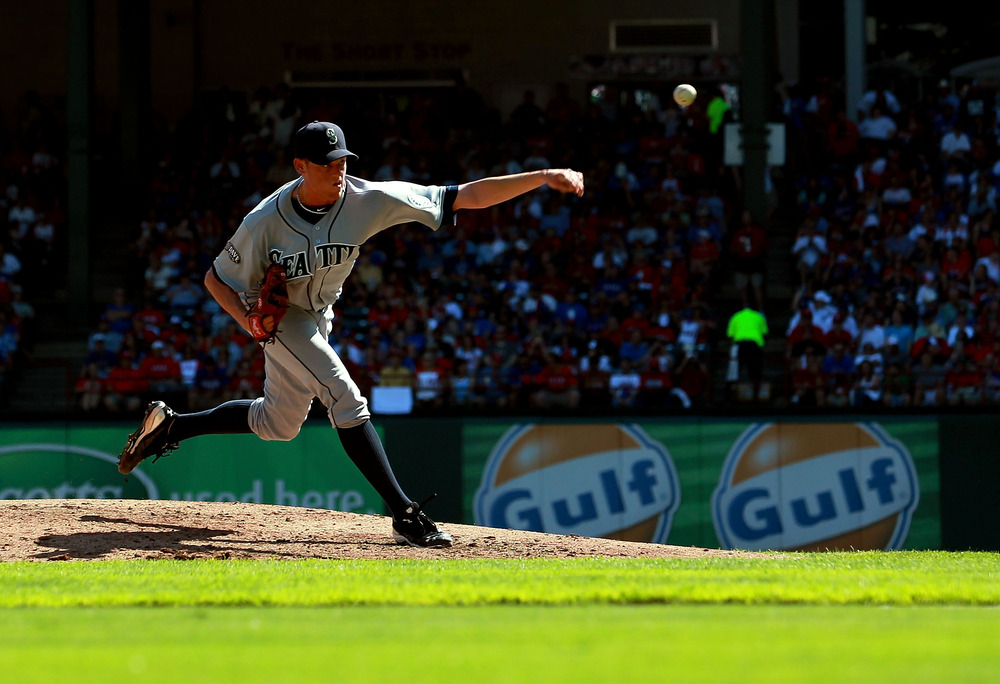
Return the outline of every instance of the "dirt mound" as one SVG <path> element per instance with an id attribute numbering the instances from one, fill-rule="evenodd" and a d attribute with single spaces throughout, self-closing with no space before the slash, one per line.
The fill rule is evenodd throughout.
<path id="1" fill-rule="evenodd" d="M 0 561 L 31 560 L 91 560 L 149 558 L 299 558 L 382 559 L 402 558 L 649 557 L 690 557 L 743 555 L 736 552 L 507 530 L 449 523 L 443 525 L 456 539 L 452 549 L 426 550 L 397 545 L 390 536 L 390 519 L 384 516 L 355 514 L 318 509 L 256 504 L 146 500 L 0 500 L 0 527 L 10 532 L 0 543 Z"/>

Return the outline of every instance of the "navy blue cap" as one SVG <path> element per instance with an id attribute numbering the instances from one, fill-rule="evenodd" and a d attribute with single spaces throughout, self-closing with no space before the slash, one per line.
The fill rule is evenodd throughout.
<path id="1" fill-rule="evenodd" d="M 294 138 L 294 157 L 305 159 L 319 165 L 324 165 L 344 157 L 352 157 L 356 160 L 358 156 L 349 151 L 346 147 L 345 137 L 341 128 L 333 123 L 315 121 L 304 126 L 297 131 Z"/>

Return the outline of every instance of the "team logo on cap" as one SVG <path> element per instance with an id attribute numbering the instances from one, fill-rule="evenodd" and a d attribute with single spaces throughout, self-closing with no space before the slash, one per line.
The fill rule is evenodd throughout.
<path id="1" fill-rule="evenodd" d="M 335 145 L 340 141 L 334 128 L 331 127 L 326 129 L 326 135 L 329 141 L 333 145 Z"/>
<path id="2" fill-rule="evenodd" d="M 817 424 L 754 424 L 744 432 L 729 451 L 713 499 L 713 520 L 723 548 L 761 550 L 900 549 L 905 539 L 919 498 L 917 474 L 911 457 L 903 444 L 887 435 L 879 425 L 870 423 L 825 423 Z"/>
<path id="3" fill-rule="evenodd" d="M 669 534 L 673 515 L 681 500 L 676 471 L 668 450 L 635 425 L 603 424 L 544 425 L 513 426 L 494 446 L 474 501 L 474 516 L 477 524 L 493 527 L 663 543 Z"/>

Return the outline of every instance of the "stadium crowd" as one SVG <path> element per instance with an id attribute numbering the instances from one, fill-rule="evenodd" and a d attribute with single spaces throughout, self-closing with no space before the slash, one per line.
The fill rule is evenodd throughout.
<path id="1" fill-rule="evenodd" d="M 768 236 L 741 206 L 737 178 L 721 162 L 721 125 L 731 114 L 721 91 L 706 93 L 689 109 L 612 90 L 578 103 L 561 83 L 544 103 L 531 94 L 505 119 L 469 87 L 343 102 L 280 84 L 245 94 L 222 90 L 207 98 L 159 142 L 145 216 L 137 217 L 128 270 L 96 323 L 76 388 L 79 409 L 87 412 L 135 411 L 153 394 L 192 410 L 261 393 L 262 355 L 200 285 L 203 275 L 244 215 L 273 189 L 296 177 L 287 152 L 294 129 L 311 120 L 337 120 L 360 158 L 348 172 L 371 179 L 447 184 L 532 168 L 571 166 L 587 174 L 586 196 L 574 199 L 540 190 L 485 212 L 460 213 L 456 227 L 438 231 L 410 224 L 383 232 L 367 243 L 336 311 L 336 346 L 369 397 L 374 387 L 411 387 L 415 410 L 660 409 L 706 405 L 726 395 L 712 378 L 716 343 L 724 334 L 721 288 L 732 277 L 744 302 L 763 307 L 768 259 L 787 259 L 798 283 L 786 312 L 769 311 L 773 336 L 785 334 L 785 400 L 794 406 L 901 407 L 989 404 L 1000 402 L 1000 232 L 995 196 L 1000 183 L 1000 132 L 993 94 L 969 84 L 956 92 L 949 83 L 913 102 L 876 83 L 859 103 L 845 103 L 834 82 L 822 81 L 781 90 L 775 99 L 786 124 L 793 195 L 787 205 L 795 233 L 790 254 L 767 254 Z M 9 232 L 5 252 L 23 260 L 40 259 L 48 230 L 14 229 L 13 210 L 31 203 L 58 217 L 58 197 L 33 195 L 24 177 L 13 183 L 7 158 L 20 154 L 16 146 L 3 157 Z"/>
<path id="2" fill-rule="evenodd" d="M 262 354 L 205 292 L 201 278 L 245 214 L 272 190 L 296 176 L 287 153 L 292 131 L 309 120 L 337 120 L 359 157 L 348 173 L 372 179 L 448 184 L 535 168 L 566 166 L 586 170 L 588 190 L 583 198 L 568 198 L 542 189 L 488 211 L 460 213 L 456 227 L 438 231 L 403 224 L 368 241 L 335 312 L 336 346 L 369 397 L 373 387 L 411 386 L 414 410 L 599 409 L 688 406 L 709 400 L 711 351 L 718 313 L 711 303 L 720 260 L 726 251 L 732 200 L 703 150 L 714 150 L 720 121 L 709 121 L 703 108 L 683 112 L 673 104 L 643 108 L 613 97 L 580 104 L 561 83 L 548 101 L 538 104 L 530 91 L 505 121 L 471 89 L 417 93 L 403 102 L 367 100 L 349 106 L 278 87 L 261 89 L 245 99 L 225 92 L 181 123 L 159 154 L 151 180 L 147 214 L 137 221 L 131 270 L 96 324 L 78 387 L 80 407 L 89 411 L 135 410 L 149 395 L 171 393 L 171 401 L 194 410 L 233 397 L 256 397 L 261 390 Z"/>
<path id="3" fill-rule="evenodd" d="M 32 352 L 36 336 L 36 312 L 32 301 L 42 287 L 58 285 L 64 277 L 66 218 L 63 209 L 65 198 L 65 178 L 62 159 L 54 152 L 61 142 L 52 138 L 56 130 L 51 111 L 36 92 L 30 91 L 19 98 L 16 113 L 16 129 L 0 136 L 0 215 L 4 220 L 4 227 L 0 234 L 0 408 L 9 405 L 20 372 Z"/>
<path id="4" fill-rule="evenodd" d="M 791 304 L 792 317 L 787 328 L 787 358 L 791 401 L 801 405 L 874 407 L 996 405 L 1000 399 L 1000 310 L 1000 226 L 997 222 L 997 190 L 1000 185 L 997 104 L 994 93 L 973 82 L 956 91 L 947 79 L 916 101 L 908 101 L 878 82 L 854 106 L 859 117 L 856 125 L 823 82 L 811 93 L 792 93 L 784 104 L 788 121 L 802 138 L 807 159 L 797 185 L 796 210 L 797 230 L 791 256 L 801 282 Z"/>

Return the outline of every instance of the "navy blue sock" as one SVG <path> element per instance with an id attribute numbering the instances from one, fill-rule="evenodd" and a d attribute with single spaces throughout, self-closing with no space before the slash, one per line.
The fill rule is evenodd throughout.
<path id="1" fill-rule="evenodd" d="M 188 438 L 206 434 L 239 434 L 252 432 L 249 423 L 249 409 L 254 400 L 231 400 L 206 411 L 187 414 L 177 414 L 167 433 L 168 442 L 175 443 Z"/>
<path id="2" fill-rule="evenodd" d="M 412 502 L 401 489 L 393 473 L 383 446 L 370 420 L 360 425 L 349 428 L 338 428 L 337 433 L 345 450 L 352 461 L 383 499 L 394 516 L 403 512 Z"/>

